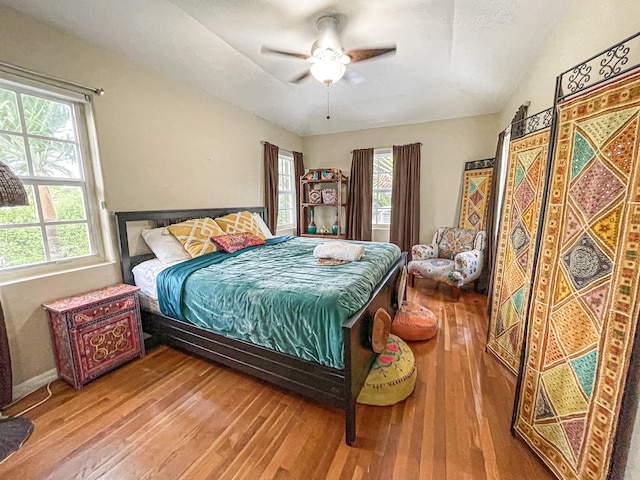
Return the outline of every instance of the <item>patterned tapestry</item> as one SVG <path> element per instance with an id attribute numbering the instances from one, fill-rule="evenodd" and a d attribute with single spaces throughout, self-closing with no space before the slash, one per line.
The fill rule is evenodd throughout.
<path id="1" fill-rule="evenodd" d="M 494 284 L 489 332 L 488 349 L 514 373 L 519 370 L 530 288 L 538 227 L 542 202 L 546 171 L 549 139 L 548 128 L 511 141 L 507 166 L 506 184 L 494 271 Z"/>
<path id="2" fill-rule="evenodd" d="M 475 230 L 483 230 L 486 222 L 487 206 L 488 198 L 490 193 L 493 170 L 493 159 L 490 162 L 491 167 L 485 168 L 469 169 L 469 164 L 475 164 L 479 162 L 468 162 L 464 174 L 464 182 L 462 203 L 460 213 L 459 228 Z"/>
<path id="3" fill-rule="evenodd" d="M 534 280 L 534 296 L 529 320 L 525 361 L 515 423 L 516 431 L 561 479 L 604 479 L 608 472 L 640 305 L 639 293 L 640 239 L 640 170 L 638 126 L 640 122 L 640 74 L 636 73 L 558 106 L 557 137 L 539 251 L 539 261 Z"/>

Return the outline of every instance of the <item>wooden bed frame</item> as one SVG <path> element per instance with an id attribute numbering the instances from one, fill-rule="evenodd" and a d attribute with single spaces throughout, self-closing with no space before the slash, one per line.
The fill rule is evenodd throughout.
<path id="1" fill-rule="evenodd" d="M 225 337 L 202 329 L 193 325 L 152 311 L 142 310 L 143 330 L 162 343 L 208 360 L 219 363 L 315 400 L 344 409 L 346 420 L 346 443 L 353 446 L 356 436 L 356 401 L 376 356 L 372 350 L 370 338 L 372 321 L 378 308 L 385 308 L 392 316 L 397 309 L 397 279 L 406 261 L 406 252 L 399 259 L 375 288 L 370 301 L 344 322 L 342 327 L 344 343 L 344 369 L 338 370 L 242 341 Z M 132 268 L 143 261 L 153 258 L 152 254 L 131 256 L 129 234 L 127 226 L 128 222 L 148 222 L 147 228 L 163 226 L 193 218 L 209 217 L 213 218 L 243 210 L 258 213 L 264 218 L 266 214 L 266 207 L 243 207 L 189 210 L 122 212 L 115 213 L 119 243 L 122 277 L 125 283 L 134 284 Z"/>

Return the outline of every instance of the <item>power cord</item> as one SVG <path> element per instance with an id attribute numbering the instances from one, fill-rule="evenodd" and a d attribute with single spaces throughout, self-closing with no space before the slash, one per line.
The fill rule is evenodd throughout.
<path id="1" fill-rule="evenodd" d="M 11 416 L 5 416 L 0 414 L 0 419 L 13 418 L 19 417 L 26 413 L 43 404 L 52 397 L 52 392 L 50 387 L 54 379 L 46 385 L 47 393 L 48 391 L 48 396 L 44 399 L 16 414 Z M 28 395 L 28 394 L 16 400 L 9 404 L 4 407 L 5 409 L 15 404 L 20 401 Z"/>

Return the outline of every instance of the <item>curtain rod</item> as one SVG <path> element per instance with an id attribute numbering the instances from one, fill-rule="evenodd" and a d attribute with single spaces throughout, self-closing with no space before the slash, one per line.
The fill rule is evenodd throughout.
<path id="1" fill-rule="evenodd" d="M 79 90 L 85 93 L 91 93 L 99 96 L 103 96 L 105 92 L 104 89 L 91 87 L 73 82 L 57 77 L 35 71 L 16 65 L 0 61 L 0 70 L 20 77 L 38 81 L 52 86 L 65 88 L 72 87 L 72 89 Z M 50 82 L 56 82 L 55 84 Z"/>
<path id="2" fill-rule="evenodd" d="M 402 146 L 417 144 L 416 143 L 421 146 L 424 144 L 421 142 L 415 142 L 411 144 L 408 144 Z M 377 149 L 381 149 L 388 148 L 390 147 L 377 147 L 379 148 L 374 148 L 374 150 Z M 355 150 L 351 150 L 350 153 L 353 153 L 354 151 Z M 392 145 L 391 149 L 393 147 Z M 358 150 L 357 148 L 356 150 Z"/>

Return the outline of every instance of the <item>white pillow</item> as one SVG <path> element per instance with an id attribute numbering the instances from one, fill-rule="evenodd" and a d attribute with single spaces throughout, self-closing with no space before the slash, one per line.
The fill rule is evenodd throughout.
<path id="1" fill-rule="evenodd" d="M 151 229 L 142 229 L 142 236 L 157 258 L 164 263 L 171 263 L 191 259 L 191 255 L 186 251 L 181 243 L 168 231 L 166 227 Z"/>
<path id="2" fill-rule="evenodd" d="M 274 236 L 271 232 L 260 214 L 256 213 L 252 213 L 252 215 L 255 221 L 262 232 L 265 238 L 266 239 L 273 238 Z"/>

